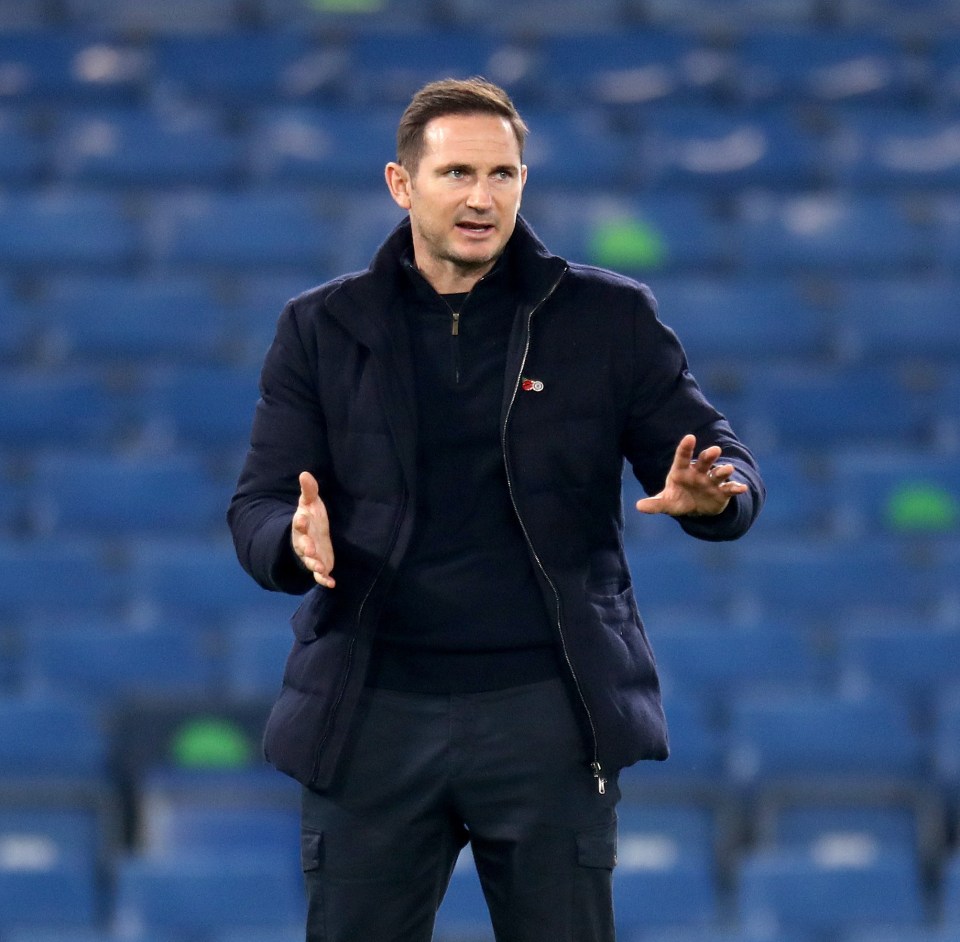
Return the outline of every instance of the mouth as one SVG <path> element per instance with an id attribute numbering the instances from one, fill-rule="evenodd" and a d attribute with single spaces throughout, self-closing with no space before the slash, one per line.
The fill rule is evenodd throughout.
<path id="1" fill-rule="evenodd" d="M 491 223 L 472 221 L 461 221 L 456 224 L 456 229 L 472 238 L 483 237 L 495 231 L 495 226 Z"/>

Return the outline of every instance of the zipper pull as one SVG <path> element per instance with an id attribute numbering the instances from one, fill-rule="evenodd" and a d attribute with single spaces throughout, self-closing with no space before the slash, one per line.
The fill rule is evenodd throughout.
<path id="1" fill-rule="evenodd" d="M 460 311 L 451 311 L 452 317 L 452 336 L 457 337 L 459 332 Z"/>
<path id="2" fill-rule="evenodd" d="M 598 792 L 600 795 L 604 795 L 606 791 L 606 778 L 602 776 L 602 769 L 600 764 L 597 760 L 590 764 L 594 777 L 597 781 Z"/>

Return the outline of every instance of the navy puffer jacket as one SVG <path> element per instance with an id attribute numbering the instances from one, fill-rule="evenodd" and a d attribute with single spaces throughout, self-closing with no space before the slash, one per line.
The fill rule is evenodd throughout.
<path id="1" fill-rule="evenodd" d="M 703 397 L 674 334 L 658 320 L 653 296 L 643 285 L 609 271 L 568 263 L 548 252 L 521 218 L 507 249 L 523 280 L 508 352 L 501 418 L 501 438 L 511 497 L 522 525 L 547 607 L 569 667 L 568 683 L 582 721 L 586 754 L 597 780 L 640 759 L 667 757 L 667 736 L 654 660 L 640 619 L 622 543 L 621 472 L 625 456 L 647 493 L 660 491 L 681 436 L 693 432 L 699 449 L 716 443 L 748 488 L 719 516 L 680 518 L 680 525 L 692 535 L 707 540 L 733 540 L 748 530 L 765 496 L 756 463 L 722 416 Z M 415 478 L 417 429 L 411 351 L 397 291 L 403 256 L 411 244 L 408 220 L 389 236 L 368 270 L 333 280 L 287 303 L 264 364 L 249 450 L 228 515 L 239 560 L 262 587 L 307 595 L 292 619 L 295 638 L 265 736 L 265 755 L 277 768 L 318 789 L 331 783 L 361 690 L 380 608 L 410 540 L 417 485 Z M 330 518 L 337 588 L 317 587 L 290 549 L 290 524 L 299 496 L 298 475 L 303 469 L 315 474 Z"/>

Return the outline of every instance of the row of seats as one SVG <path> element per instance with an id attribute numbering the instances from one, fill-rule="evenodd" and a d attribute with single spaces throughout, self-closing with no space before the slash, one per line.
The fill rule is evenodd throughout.
<path id="1" fill-rule="evenodd" d="M 525 198 L 525 214 L 553 251 L 577 260 L 598 261 L 652 278 L 659 271 L 747 277 L 821 275 L 851 276 L 946 275 L 960 271 L 960 211 L 950 195 L 915 203 L 885 193 L 856 197 L 848 193 L 746 194 L 719 208 L 707 195 L 675 192 L 628 196 L 605 192 L 580 194 L 531 183 Z M 400 213 L 384 191 L 363 191 L 330 206 L 314 192 L 261 190 L 239 193 L 153 194 L 131 202 L 119 194 L 71 188 L 0 195 L 0 267 L 25 276 L 69 272 L 146 274 L 204 274 L 312 272 L 310 284 L 324 274 L 364 268 Z"/>
<path id="2" fill-rule="evenodd" d="M 899 110 L 852 108 L 818 111 L 816 119 L 781 108 L 764 110 L 695 105 L 639 105 L 610 116 L 584 106 L 580 96 L 576 107 L 560 112 L 523 109 L 531 131 L 524 157 L 534 183 L 541 187 L 604 183 L 613 190 L 722 187 L 730 191 L 759 186 L 791 191 L 820 187 L 843 187 L 857 190 L 948 191 L 960 181 L 960 119 L 956 111 L 925 113 L 906 106 Z M 66 184 L 136 191 L 179 187 L 234 188 L 238 185 L 333 188 L 374 186 L 395 150 L 395 130 L 400 108 L 325 106 L 264 107 L 245 113 L 241 124 L 215 109 L 127 106 L 74 108 L 42 125 L 10 108 L 0 109 L 0 186 L 41 185 L 53 180 Z"/>
<path id="3" fill-rule="evenodd" d="M 930 871 L 922 854 L 923 830 L 934 823 L 928 808 L 864 799 L 832 800 L 786 795 L 767 806 L 758 830 L 729 857 L 723 846 L 737 822 L 723 809 L 681 801 L 622 802 L 614 892 L 618 937 L 631 941 L 729 938 L 757 942 L 830 939 L 843 942 L 900 926 L 902 940 L 948 938 L 960 928 L 960 854 L 949 850 L 943 866 Z M 238 805 L 219 781 L 194 777 L 187 788 L 172 786 L 160 776 L 157 784 L 145 784 L 135 848 L 118 852 L 103 813 L 94 808 L 21 808 L 12 803 L 0 811 L 0 935 L 4 942 L 103 942 L 170 940 L 287 942 L 303 919 L 299 869 L 286 848 L 297 843 L 299 827 L 294 790 Z M 438 917 L 437 940 L 491 939 L 489 921 L 469 849 L 462 853 Z"/>
<path id="4" fill-rule="evenodd" d="M 609 105 L 722 99 L 754 104 L 785 100 L 830 104 L 847 101 L 907 106 L 920 100 L 952 107 L 958 103 L 960 58 L 949 34 L 936 34 L 921 42 L 903 40 L 881 33 L 802 30 L 753 30 L 740 37 L 698 36 L 694 31 L 643 27 L 605 29 L 602 22 L 557 37 L 536 30 L 512 37 L 495 34 L 496 14 L 490 11 L 488 32 L 469 27 L 426 32 L 400 20 L 407 31 L 362 29 L 315 36 L 301 30 L 246 30 L 217 35 L 116 36 L 99 30 L 0 32 L 0 63 L 8 77 L 0 86 L 0 101 L 39 103 L 149 101 L 151 97 L 248 105 L 274 101 L 336 101 L 366 105 L 406 102 L 412 90 L 437 77 L 482 74 L 506 87 L 520 104 L 569 107 L 571 101 Z M 731 12 L 731 34 L 737 29 Z"/>
<path id="5" fill-rule="evenodd" d="M 772 24 L 812 27 L 847 27 L 878 29 L 904 36 L 933 36 L 960 23 L 960 13 L 955 0 L 753 0 L 729 0 L 720 7 L 708 0 L 562 0 L 530 0 L 520 8 L 506 0 L 373 0 L 172 0 L 160 6 L 145 0 L 62 0 L 54 5 L 41 0 L 1 0 L 0 5 L 0 28 L 96 27 L 109 30 L 156 33 L 224 32 L 244 28 L 333 29 L 434 27 L 452 22 L 511 35 L 571 33 L 582 31 L 585 24 L 606 28 L 624 27 L 638 22 L 737 32 Z"/>

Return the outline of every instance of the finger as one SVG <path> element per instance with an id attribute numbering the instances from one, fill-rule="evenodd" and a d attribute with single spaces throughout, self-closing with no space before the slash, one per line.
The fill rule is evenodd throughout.
<path id="1" fill-rule="evenodd" d="M 678 445 L 674 456 L 673 469 L 677 470 L 681 470 L 689 467 L 693 460 L 694 452 L 696 445 L 696 438 L 691 433 L 683 436 Z"/>
<path id="2" fill-rule="evenodd" d="M 313 475 L 304 470 L 299 476 L 299 483 L 301 491 L 300 502 L 308 504 L 316 500 L 319 495 L 319 487 L 317 482 Z"/>
<path id="3" fill-rule="evenodd" d="M 292 525 L 295 532 L 303 534 L 308 534 L 310 523 L 310 519 L 306 513 L 296 513 L 293 518 Z"/>
<path id="4" fill-rule="evenodd" d="M 722 450 L 719 446 L 711 446 L 700 452 L 694 464 L 697 471 L 703 473 L 709 473 L 713 468 L 714 464 L 721 454 Z"/>
<path id="5" fill-rule="evenodd" d="M 716 483 L 721 484 L 726 483 L 733 473 L 735 469 L 731 464 L 725 465 L 715 465 L 710 468 L 707 473 L 708 477 Z"/>
<path id="6" fill-rule="evenodd" d="M 638 511 L 645 514 L 659 514 L 663 512 L 663 504 L 662 495 L 657 495 L 641 499 L 636 502 L 635 506 Z"/>

